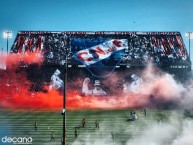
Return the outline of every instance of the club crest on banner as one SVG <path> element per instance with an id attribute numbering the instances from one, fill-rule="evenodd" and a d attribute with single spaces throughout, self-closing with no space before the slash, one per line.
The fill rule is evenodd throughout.
<path id="1" fill-rule="evenodd" d="M 80 62 L 84 65 L 86 66 L 86 67 L 93 75 L 98 76 L 105 76 L 109 74 L 116 66 L 123 56 L 124 54 L 124 50 L 128 48 L 128 40 L 126 39 L 113 39 L 102 43 L 98 45 L 93 46 L 87 49 L 81 50 L 74 54 L 75 61 L 76 60 Z"/>

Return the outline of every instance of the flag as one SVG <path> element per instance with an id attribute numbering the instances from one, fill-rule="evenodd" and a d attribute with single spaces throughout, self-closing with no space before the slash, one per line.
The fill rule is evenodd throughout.
<path id="1" fill-rule="evenodd" d="M 186 56 L 186 51 L 185 50 L 181 39 L 180 36 L 176 36 L 176 39 L 180 47 L 180 51 L 182 56 Z"/>
<path id="2" fill-rule="evenodd" d="M 63 87 L 64 86 L 64 82 L 61 80 L 59 76 L 61 73 L 57 68 L 56 70 L 52 76 L 51 77 L 51 85 L 49 86 L 49 90 L 53 89 L 53 88 L 57 90 Z"/>
<path id="3" fill-rule="evenodd" d="M 98 45 L 93 46 L 87 49 L 81 50 L 74 54 L 74 59 L 80 62 L 87 67 L 87 68 L 92 74 L 97 76 L 106 75 L 115 68 L 117 64 L 121 59 L 124 53 L 124 51 L 127 47 L 128 49 L 128 40 L 126 39 L 113 39 L 102 43 Z M 101 73 L 102 70 L 102 75 Z"/>
<path id="4" fill-rule="evenodd" d="M 166 38 L 161 37 L 162 45 L 164 50 L 167 55 L 171 54 L 170 48 L 168 43 L 166 39 L 168 38 L 164 39 Z"/>

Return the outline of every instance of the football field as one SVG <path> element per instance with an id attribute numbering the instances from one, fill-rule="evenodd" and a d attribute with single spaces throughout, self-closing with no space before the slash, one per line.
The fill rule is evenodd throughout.
<path id="1" fill-rule="evenodd" d="M 178 122 L 182 122 L 184 119 L 183 114 L 183 110 L 165 110 L 147 109 L 146 116 L 143 109 L 137 110 L 132 110 L 137 116 L 137 120 L 133 121 L 130 121 L 131 110 L 129 109 L 127 110 L 77 110 L 73 111 L 71 110 L 67 110 L 66 119 L 67 117 L 66 126 L 66 145 L 79 145 L 104 144 L 111 145 L 109 144 L 118 145 L 124 145 L 128 144 L 128 141 L 137 139 L 139 137 L 140 139 L 142 135 L 152 128 L 158 126 L 171 122 L 171 118 L 172 114 L 175 114 L 175 118 Z M 17 109 L 15 110 L 1 109 L 0 122 L 0 137 L 1 139 L 6 136 L 9 137 L 33 137 L 32 145 L 61 145 L 63 118 L 60 111 L 36 110 L 25 110 Z M 178 131 L 167 140 L 165 140 L 165 144 L 170 144 L 170 139 L 174 138 L 178 133 Z M 82 120 L 84 117 L 86 119 L 86 123 L 85 127 L 82 127 Z M 51 133 L 54 137 L 54 140 L 51 140 Z M 99 126 L 100 127 L 96 128 L 96 120 Z M 77 139 L 75 136 L 75 129 L 77 132 Z M 37 130 L 35 127 L 35 122 L 37 122 Z M 7 142 L 2 144 L 12 144 Z"/>
<path id="2" fill-rule="evenodd" d="M 100 145 L 104 144 L 111 145 L 111 144 L 116 145 L 126 145 L 129 140 L 135 139 L 141 136 L 147 130 L 153 126 L 159 126 L 169 121 L 169 116 L 174 112 L 181 115 L 183 114 L 183 111 L 179 110 L 151 110 L 147 109 L 146 113 L 146 117 L 143 109 L 141 110 L 132 110 L 133 112 L 135 111 L 137 115 L 138 119 L 134 121 L 129 121 L 130 119 L 130 114 L 131 110 L 127 109 L 129 110 L 109 110 L 107 111 L 101 110 L 77 111 L 73 111 L 67 112 L 67 143 L 77 145 L 81 144 L 82 145 L 89 145 L 93 144 Z M 83 118 L 86 118 L 87 124 L 86 122 L 86 127 L 83 128 L 81 122 Z M 78 136 L 75 140 L 75 136 L 74 131 L 76 128 L 78 131 Z M 94 125 L 97 120 L 99 123 L 99 129 Z"/>

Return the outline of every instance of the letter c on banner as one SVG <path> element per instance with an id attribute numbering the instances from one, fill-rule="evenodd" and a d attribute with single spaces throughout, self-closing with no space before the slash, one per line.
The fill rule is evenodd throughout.
<path id="1" fill-rule="evenodd" d="M 88 52 L 81 52 L 78 54 L 78 58 L 83 61 L 87 62 L 92 60 L 92 57 L 86 58 L 85 58 L 81 55 L 88 55 Z"/>

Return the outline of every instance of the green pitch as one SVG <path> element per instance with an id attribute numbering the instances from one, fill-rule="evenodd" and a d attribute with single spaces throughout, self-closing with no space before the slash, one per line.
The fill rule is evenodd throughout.
<path id="1" fill-rule="evenodd" d="M 141 134 L 148 126 L 150 124 L 155 123 L 162 123 L 163 118 L 163 122 L 167 122 L 168 118 L 167 116 L 172 113 L 171 112 L 170 110 L 163 110 L 165 111 L 157 110 L 147 110 L 146 116 L 145 117 L 144 110 L 132 110 L 135 111 L 138 117 L 139 118 L 135 121 L 127 121 L 130 117 L 130 111 L 129 109 L 127 110 L 117 110 L 107 111 L 101 110 L 95 111 L 97 110 L 83 111 L 68 111 L 67 114 L 67 143 L 77 145 L 82 144 L 80 145 L 91 144 L 100 141 L 101 141 L 103 145 L 105 142 L 109 145 L 110 144 L 125 144 L 127 140 L 137 136 Z M 83 128 L 81 122 L 83 118 L 86 118 L 87 122 L 86 127 Z M 75 138 L 74 130 L 77 129 L 78 131 L 78 136 L 79 137 Z M 95 122 L 98 121 L 99 123 L 99 128 L 98 130 L 95 126 Z M 159 122 L 158 121 L 159 118 Z"/>
<path id="2" fill-rule="evenodd" d="M 61 138 L 62 132 L 62 116 L 60 112 L 53 111 L 49 111 L 45 110 L 46 111 L 28 110 L 23 110 L 19 109 L 9 110 L 1 109 L 0 112 L 1 113 L 0 118 L 0 139 L 5 136 L 12 137 L 29 137 L 29 136 L 33 138 L 33 145 L 60 145 Z M 54 141 L 50 142 L 52 132 L 54 132 L 55 142 Z M 35 122 L 37 122 L 37 131 L 35 128 Z M 0 141 L 1 145 L 2 141 Z"/>
<path id="3" fill-rule="evenodd" d="M 153 110 L 147 109 L 146 117 L 143 109 L 139 110 L 132 110 L 136 112 L 138 119 L 135 121 L 127 121 L 130 117 L 130 110 L 105 110 L 89 110 L 73 111 L 67 110 L 66 119 L 67 117 L 66 126 L 66 145 L 85 145 L 87 141 L 88 145 L 95 141 L 101 141 L 104 145 L 105 141 L 108 144 L 126 144 L 126 141 L 141 135 L 151 124 L 159 124 L 164 123 L 168 121 L 168 116 L 170 116 L 173 111 L 169 110 Z M 61 145 L 62 128 L 63 122 L 63 117 L 60 111 L 51 111 L 43 110 L 45 111 L 29 110 L 14 110 L 0 109 L 0 138 L 7 136 L 12 136 L 20 137 L 31 136 L 33 139 L 33 145 Z M 86 117 L 86 123 L 85 127 L 82 127 L 82 119 Z M 179 114 L 183 114 L 183 110 L 174 110 Z M 54 136 L 55 141 L 50 141 L 52 132 Z M 77 139 L 75 136 L 75 128 L 78 133 Z M 96 128 L 96 120 L 99 124 L 99 128 Z M 37 131 L 35 128 L 34 122 L 37 122 Z"/>

